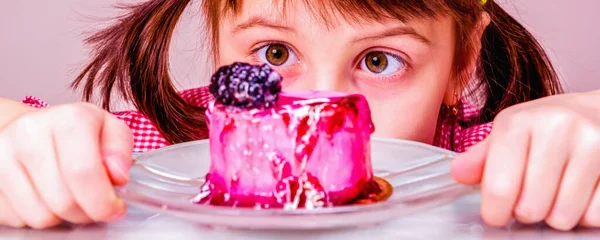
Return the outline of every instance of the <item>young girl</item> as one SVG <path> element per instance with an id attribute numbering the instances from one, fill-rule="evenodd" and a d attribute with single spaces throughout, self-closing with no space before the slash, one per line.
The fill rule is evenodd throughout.
<path id="1" fill-rule="evenodd" d="M 384 1 L 343 1 L 205 0 L 203 4 L 215 67 L 238 61 L 270 65 L 284 76 L 284 89 L 288 91 L 310 89 L 361 93 L 369 100 L 376 129 L 374 136 L 407 139 L 434 145 L 463 153 L 454 163 L 452 171 L 457 181 L 466 184 L 482 184 L 481 214 L 486 222 L 495 226 L 507 224 L 512 217 L 526 223 L 544 221 L 554 228 L 568 230 L 578 225 L 600 227 L 600 105 L 593 103 L 600 100 L 598 92 L 559 95 L 561 88 L 555 72 L 542 49 L 530 33 L 493 1 L 470 0 Z M 88 104 L 73 104 L 48 108 L 42 101 L 28 96 L 25 103 L 33 108 L 6 100 L 0 101 L 4 114 L 0 118 L 0 151 L 2 182 L 0 186 L 0 222 L 10 226 L 52 227 L 64 220 L 82 224 L 94 221 L 114 221 L 125 215 L 125 206 L 112 190 L 112 186 L 127 183 L 131 151 L 146 151 L 164 146 L 208 137 L 203 112 L 211 97 L 205 87 L 176 92 L 169 77 L 168 52 L 171 36 L 180 16 L 191 0 L 150 0 L 131 8 L 116 24 L 92 36 L 89 40 L 96 50 L 89 64 L 75 81 L 73 86 L 83 86 L 85 101 L 98 97 L 106 111 L 116 93 L 135 104 L 137 111 L 109 113 Z"/>

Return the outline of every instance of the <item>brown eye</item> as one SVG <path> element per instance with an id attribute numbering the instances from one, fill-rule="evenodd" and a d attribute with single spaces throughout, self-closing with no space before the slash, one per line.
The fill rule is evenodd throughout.
<path id="1" fill-rule="evenodd" d="M 281 44 L 273 44 L 268 46 L 265 53 L 265 57 L 268 63 L 275 66 L 280 66 L 284 64 L 288 59 L 290 54 L 288 48 L 285 46 Z"/>
<path id="2" fill-rule="evenodd" d="M 368 53 L 360 63 L 360 69 L 363 71 L 375 74 L 376 75 L 389 75 L 394 74 L 406 69 L 408 65 L 402 57 L 398 55 L 389 52 L 377 51 L 373 51 Z"/>
<path id="3" fill-rule="evenodd" d="M 371 52 L 366 55 L 364 62 L 368 70 L 374 73 L 381 73 L 387 68 L 388 64 L 388 59 L 385 53 L 381 52 Z"/>

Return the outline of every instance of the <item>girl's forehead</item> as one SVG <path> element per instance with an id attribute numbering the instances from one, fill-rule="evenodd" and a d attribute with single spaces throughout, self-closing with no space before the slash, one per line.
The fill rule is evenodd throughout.
<path id="1" fill-rule="evenodd" d="M 396 1 L 394 7 L 385 5 L 385 1 L 378 1 L 378 5 L 363 5 L 372 1 L 356 0 L 345 0 L 346 4 L 355 5 L 344 8 L 335 8 L 329 5 L 337 1 L 335 0 L 312 1 L 308 0 L 298 1 L 276 0 L 260 0 L 244 1 L 238 0 L 222 20 L 229 20 L 221 30 L 229 29 L 233 34 L 255 26 L 273 28 L 284 32 L 295 33 L 301 32 L 308 35 L 321 34 L 326 31 L 343 32 L 342 34 L 359 35 L 364 35 L 370 32 L 379 32 L 389 29 L 401 29 L 413 32 L 421 32 L 417 36 L 426 35 L 437 28 L 440 24 L 448 27 L 447 15 L 439 15 L 435 13 L 427 15 L 425 10 L 418 15 L 419 12 L 393 18 L 392 14 L 399 14 L 406 10 L 402 8 L 410 7 L 410 3 L 400 4 Z M 403 2 L 415 2 L 413 1 L 399 1 Z M 425 36 L 423 41 L 427 41 Z M 358 9 L 362 7 L 367 9 Z"/>
<path id="2" fill-rule="evenodd" d="M 237 0 L 214 0 L 221 3 L 211 9 L 221 9 L 225 12 L 219 13 L 226 18 L 238 20 L 251 18 L 257 15 L 282 23 L 294 24 L 290 21 L 309 21 L 315 24 L 324 25 L 328 27 L 333 27 L 337 25 L 358 25 L 375 22 L 386 23 L 392 20 L 404 22 L 415 20 L 422 21 L 427 19 L 432 20 L 448 14 L 449 9 L 444 0 L 420 0 L 410 1 L 384 0 L 376 1 L 354 0 L 253 0 L 249 1 Z"/>

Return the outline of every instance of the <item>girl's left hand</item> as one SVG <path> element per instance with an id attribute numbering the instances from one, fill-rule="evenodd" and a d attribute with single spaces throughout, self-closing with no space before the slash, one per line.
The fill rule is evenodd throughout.
<path id="1" fill-rule="evenodd" d="M 526 224 L 544 221 L 552 227 L 561 230 L 569 230 L 579 225 L 590 227 L 600 227 L 600 92 L 557 95 L 517 105 L 503 111 L 496 117 L 492 132 L 485 140 L 457 158 L 452 167 L 452 174 L 458 182 L 471 185 L 480 184 L 482 194 L 481 213 L 485 222 L 493 226 L 504 226 L 509 223 L 512 217 Z"/>

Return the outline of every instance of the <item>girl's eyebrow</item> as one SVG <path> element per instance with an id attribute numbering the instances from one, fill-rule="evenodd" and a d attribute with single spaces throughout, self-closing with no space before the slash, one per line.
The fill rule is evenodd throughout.
<path id="1" fill-rule="evenodd" d="M 271 20 L 265 18 L 261 16 L 253 16 L 247 20 L 237 25 L 233 28 L 232 33 L 235 34 L 248 29 L 257 27 L 268 28 L 292 34 L 296 33 L 295 29 L 291 27 L 279 24 Z M 428 45 L 432 44 L 430 40 L 424 36 L 416 32 L 413 27 L 407 26 L 399 26 L 390 28 L 380 33 L 370 36 L 357 38 L 352 42 L 358 42 L 372 40 L 389 37 L 407 35 L 411 36 L 415 38 L 419 41 Z"/>
<path id="2" fill-rule="evenodd" d="M 400 26 L 388 29 L 380 33 L 370 36 L 358 38 L 353 41 L 356 42 L 371 40 L 374 40 L 382 38 L 397 36 L 405 35 L 409 35 L 426 44 L 426 45 L 430 45 L 432 43 L 429 39 L 422 35 L 416 32 L 412 27 L 406 26 Z"/>
<path id="3" fill-rule="evenodd" d="M 232 33 L 234 34 L 255 27 L 271 28 L 280 31 L 289 33 L 293 33 L 297 32 L 293 28 L 283 25 L 278 24 L 270 20 L 264 18 L 260 16 L 255 16 L 250 18 L 246 21 L 240 24 L 233 28 Z"/>

